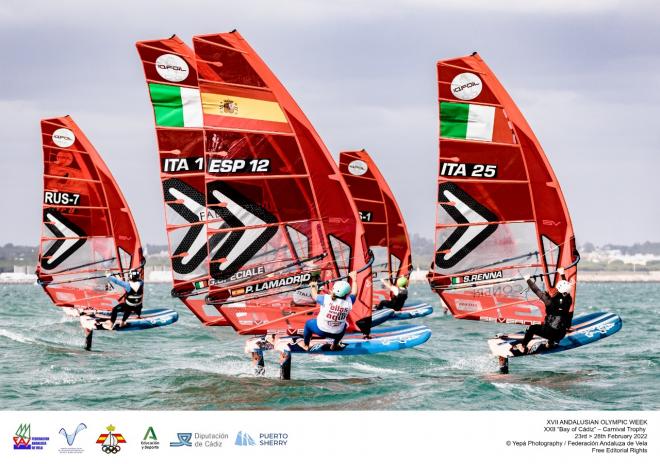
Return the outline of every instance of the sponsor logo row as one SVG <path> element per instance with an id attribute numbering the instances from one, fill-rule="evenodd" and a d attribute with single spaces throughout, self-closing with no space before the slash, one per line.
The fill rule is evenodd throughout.
<path id="1" fill-rule="evenodd" d="M 143 451 L 157 450 L 163 448 L 221 448 L 229 446 L 248 447 L 286 447 L 289 443 L 289 433 L 265 432 L 251 433 L 242 430 L 233 435 L 231 441 L 229 434 L 222 432 L 193 432 L 189 431 L 179 432 L 161 442 L 153 425 L 148 425 L 142 437 L 130 437 L 130 441 L 138 445 L 133 445 L 114 425 L 110 424 L 103 430 L 90 433 L 86 424 L 82 422 L 75 426 L 61 427 L 58 432 L 59 437 L 54 437 L 52 441 L 49 435 L 41 435 L 42 429 L 34 433 L 31 423 L 19 423 L 13 437 L 13 450 L 24 452 L 40 452 L 52 447 L 62 454 L 79 454 L 91 450 L 96 450 L 109 455 L 119 454 L 127 446 L 134 446 Z"/>

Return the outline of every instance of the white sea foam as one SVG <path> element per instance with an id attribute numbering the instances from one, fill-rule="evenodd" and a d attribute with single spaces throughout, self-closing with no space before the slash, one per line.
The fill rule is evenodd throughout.
<path id="1" fill-rule="evenodd" d="M 17 342 L 24 343 L 34 343 L 34 339 L 24 336 L 18 333 L 11 332 L 7 330 L 3 329 L 0 329 L 0 336 L 2 336 Z"/>
<path id="2" fill-rule="evenodd" d="M 447 369 L 454 369 L 469 370 L 480 373 L 493 372 L 496 365 L 495 358 L 489 355 L 484 355 L 475 357 L 461 358 L 451 361 Z"/>
<path id="3" fill-rule="evenodd" d="M 380 374 L 399 374 L 403 371 L 388 368 L 384 368 L 361 363 L 354 363 L 349 364 L 351 368 L 359 369 L 363 371 Z"/>

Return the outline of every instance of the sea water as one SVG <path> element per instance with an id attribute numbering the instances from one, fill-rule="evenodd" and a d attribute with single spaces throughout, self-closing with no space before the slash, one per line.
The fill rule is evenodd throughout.
<path id="1" fill-rule="evenodd" d="M 83 336 L 79 323 L 56 309 L 37 285 L 0 285 L 0 410 L 164 409 L 209 410 L 223 409 L 478 410 L 603 410 L 658 409 L 660 398 L 658 390 L 658 309 L 660 305 L 660 283 L 585 283 L 578 286 L 577 313 L 604 310 L 612 311 L 623 317 L 622 331 L 601 341 L 559 354 L 512 359 L 508 376 L 497 373 L 497 361 L 490 354 L 485 340 L 500 332 L 513 332 L 520 327 L 453 319 L 441 310 L 439 299 L 424 283 L 411 285 L 410 298 L 431 303 L 436 311 L 430 317 L 404 322 L 428 325 L 434 333 L 429 342 L 416 348 L 378 355 L 358 356 L 293 356 L 292 381 L 280 381 L 276 353 L 266 353 L 266 377 L 254 377 L 252 365 L 243 351 L 243 338 L 228 327 L 205 327 L 177 300 L 170 298 L 168 285 L 147 284 L 144 307 L 174 307 L 180 314 L 179 322 L 167 327 L 127 333 L 97 332 L 92 352 L 82 350 Z"/>

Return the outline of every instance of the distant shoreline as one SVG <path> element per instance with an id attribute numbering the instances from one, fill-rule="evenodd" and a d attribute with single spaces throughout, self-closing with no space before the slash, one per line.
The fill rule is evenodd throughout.
<path id="1" fill-rule="evenodd" d="M 649 283 L 660 282 L 660 271 L 642 272 L 617 272 L 597 271 L 595 272 L 583 271 L 578 274 L 578 282 L 599 283 Z M 2 273 L 0 276 L 0 285 L 25 285 L 36 284 L 36 276 L 32 275 L 8 273 Z M 160 283 L 171 284 L 170 271 L 157 271 L 145 279 L 145 283 Z M 415 270 L 411 276 L 411 282 L 425 282 L 427 270 Z"/>

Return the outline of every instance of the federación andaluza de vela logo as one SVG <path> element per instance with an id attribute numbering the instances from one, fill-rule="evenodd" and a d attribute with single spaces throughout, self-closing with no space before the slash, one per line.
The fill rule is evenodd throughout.
<path id="1" fill-rule="evenodd" d="M 31 435 L 31 428 L 30 424 L 20 424 L 15 433 L 13 438 L 14 444 L 13 448 L 16 450 L 31 449 L 31 443 L 30 445 Z"/>

